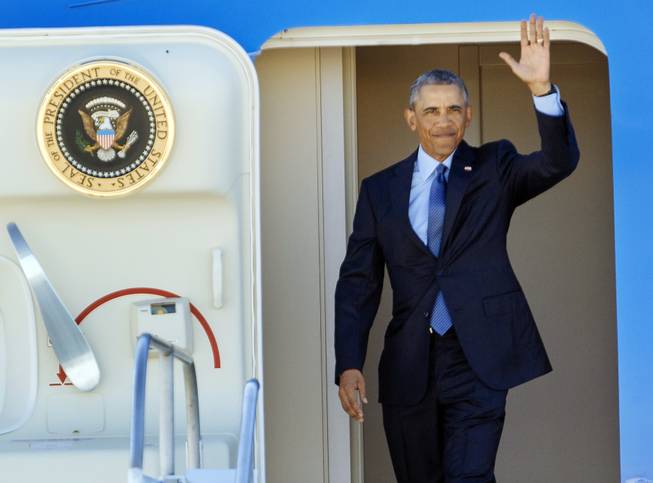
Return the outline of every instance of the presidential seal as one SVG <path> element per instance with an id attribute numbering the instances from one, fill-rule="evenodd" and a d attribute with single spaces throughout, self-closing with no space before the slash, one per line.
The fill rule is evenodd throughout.
<path id="1" fill-rule="evenodd" d="M 101 60 L 80 65 L 63 74 L 47 92 L 40 109 L 38 120 L 38 139 L 41 152 L 48 167 L 63 182 L 77 191 L 92 196 L 107 197 L 127 194 L 145 185 L 164 167 L 174 140 L 174 120 L 170 103 L 160 84 L 142 68 L 116 60 Z"/>

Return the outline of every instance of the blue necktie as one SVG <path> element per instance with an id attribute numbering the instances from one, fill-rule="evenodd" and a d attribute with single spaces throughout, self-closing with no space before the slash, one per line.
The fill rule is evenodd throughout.
<path id="1" fill-rule="evenodd" d="M 436 169 L 436 176 L 432 183 L 430 192 L 427 237 L 427 243 L 430 250 L 435 256 L 439 255 L 442 237 L 446 205 L 446 182 L 445 175 L 447 168 L 444 164 L 440 163 Z M 442 292 L 439 290 L 431 314 L 430 325 L 438 334 L 443 335 L 452 325 L 451 317 L 446 306 Z"/>

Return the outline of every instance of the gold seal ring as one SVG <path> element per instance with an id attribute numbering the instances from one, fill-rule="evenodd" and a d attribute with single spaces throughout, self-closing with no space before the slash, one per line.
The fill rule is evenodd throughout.
<path id="1" fill-rule="evenodd" d="M 157 175 L 165 165 L 174 142 L 175 126 L 173 111 L 168 97 L 160 84 L 144 69 L 130 63 L 116 60 L 99 60 L 78 65 L 60 76 L 46 93 L 38 113 L 37 136 L 41 153 L 48 167 L 58 179 L 79 193 L 97 197 L 123 196 L 143 187 Z"/>

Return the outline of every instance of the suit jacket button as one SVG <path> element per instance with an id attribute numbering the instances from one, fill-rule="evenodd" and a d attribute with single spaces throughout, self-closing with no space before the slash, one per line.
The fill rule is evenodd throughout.
<path id="1" fill-rule="evenodd" d="M 424 312 L 424 318 L 429 318 L 430 314 L 428 311 L 426 312 Z"/>

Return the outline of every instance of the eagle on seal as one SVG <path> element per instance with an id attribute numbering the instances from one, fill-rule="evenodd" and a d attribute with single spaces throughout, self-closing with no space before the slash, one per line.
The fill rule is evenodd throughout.
<path id="1" fill-rule="evenodd" d="M 82 120 L 84 130 L 86 134 L 95 144 L 84 147 L 84 150 L 92 155 L 97 151 L 98 158 L 103 161 L 112 161 L 115 157 L 115 149 L 119 150 L 119 155 L 127 150 L 130 144 L 129 142 L 122 145 L 118 143 L 125 135 L 128 125 L 132 109 L 130 109 L 115 120 L 115 129 L 111 119 L 107 116 L 102 116 L 96 122 L 91 115 L 81 110 L 77 110 Z"/>

